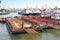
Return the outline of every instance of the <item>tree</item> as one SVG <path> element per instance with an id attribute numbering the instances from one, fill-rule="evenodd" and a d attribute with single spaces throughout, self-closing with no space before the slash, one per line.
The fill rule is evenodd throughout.
<path id="1" fill-rule="evenodd" d="M 0 11 L 1 12 L 6 11 L 6 9 L 1 8 Z"/>

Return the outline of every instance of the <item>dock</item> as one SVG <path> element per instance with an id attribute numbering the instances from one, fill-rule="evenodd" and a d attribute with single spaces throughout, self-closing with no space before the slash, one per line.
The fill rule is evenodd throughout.
<path id="1" fill-rule="evenodd" d="M 24 30 L 29 34 L 37 34 L 38 32 L 33 29 L 28 29 L 30 28 Z"/>
<path id="2" fill-rule="evenodd" d="M 48 28 L 49 27 L 56 29 L 60 29 L 60 26 L 51 24 L 48 24 Z"/>
<path id="3" fill-rule="evenodd" d="M 60 29 L 60 26 L 59 25 L 53 25 L 53 22 L 54 20 L 48 20 L 48 25 L 46 25 L 46 19 L 43 19 L 41 18 L 41 20 L 40 20 L 40 18 L 37 19 L 35 19 L 33 17 L 27 17 L 27 16 L 23 17 L 21 20 L 20 18 L 8 18 L 8 19 L 6 19 L 6 22 L 8 22 L 7 25 L 9 24 L 9 26 L 8 27 L 10 27 L 11 30 L 12 30 L 12 32 L 21 32 L 22 30 L 28 33 L 28 34 L 36 34 L 39 33 L 38 31 L 43 30 L 43 28 L 48 28 L 49 27 L 49 28 Z M 38 19 L 39 19 L 39 20 Z M 40 21 L 39 20 L 40 20 Z M 42 21 L 41 21 L 42 20 Z M 47 27 L 46 27 L 47 26 Z"/>

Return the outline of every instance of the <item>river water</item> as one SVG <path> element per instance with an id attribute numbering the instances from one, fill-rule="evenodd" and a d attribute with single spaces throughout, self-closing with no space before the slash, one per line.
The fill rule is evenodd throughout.
<path id="1" fill-rule="evenodd" d="M 6 24 L 1 24 L 0 22 L 0 40 L 60 40 L 60 30 L 50 29 L 45 30 L 44 32 L 40 32 L 39 34 L 30 34 L 24 33 L 26 34 L 20 34 L 12 35 L 8 33 L 6 26 Z"/>

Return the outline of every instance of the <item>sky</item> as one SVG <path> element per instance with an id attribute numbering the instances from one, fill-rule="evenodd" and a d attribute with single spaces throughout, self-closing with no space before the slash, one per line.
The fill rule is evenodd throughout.
<path id="1" fill-rule="evenodd" d="M 30 8 L 31 7 L 36 8 L 34 7 L 42 8 L 43 6 L 45 9 L 47 4 L 47 8 L 52 7 L 50 8 L 56 7 L 54 6 L 60 7 L 60 0 L 2 0 L 2 4 L 1 2 L 2 7 L 9 8 Z"/>

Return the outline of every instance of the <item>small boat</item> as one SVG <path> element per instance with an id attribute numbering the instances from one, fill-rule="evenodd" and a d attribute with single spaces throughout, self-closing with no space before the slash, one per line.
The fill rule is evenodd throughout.
<path id="1" fill-rule="evenodd" d="M 0 22 L 2 23 L 5 23 L 5 18 L 0 18 Z"/>
<path id="2" fill-rule="evenodd" d="M 4 15 L 9 14 L 9 12 L 0 12 L 0 15 Z"/>

